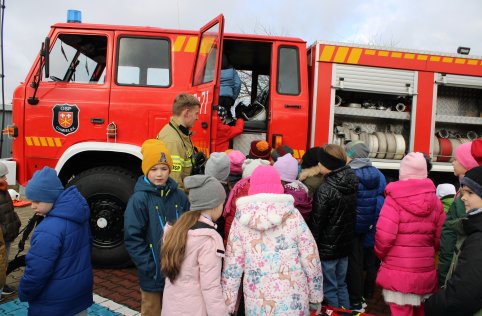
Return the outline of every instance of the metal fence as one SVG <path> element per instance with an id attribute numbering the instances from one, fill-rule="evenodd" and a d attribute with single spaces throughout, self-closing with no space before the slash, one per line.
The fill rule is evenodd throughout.
<path id="1" fill-rule="evenodd" d="M 1 156 L 0 158 L 8 158 L 12 157 L 12 140 L 10 139 L 6 136 L 3 136 L 3 141 L 1 145 Z M 12 107 L 10 104 L 6 104 L 8 105 L 5 105 L 5 115 L 4 128 L 12 123 Z M 1 121 L 1 116 L 3 111 L 2 110 L 0 105 L 0 123 Z"/>

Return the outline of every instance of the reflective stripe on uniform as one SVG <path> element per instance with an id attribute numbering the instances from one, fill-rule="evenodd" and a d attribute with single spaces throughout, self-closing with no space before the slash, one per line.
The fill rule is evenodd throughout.
<path id="1" fill-rule="evenodd" d="M 175 172 L 181 172 L 183 168 L 188 168 L 192 167 L 192 163 L 190 159 L 182 159 L 180 156 L 176 155 L 171 155 L 171 156 L 173 163 L 172 171 Z"/>
<path id="2" fill-rule="evenodd" d="M 173 172 L 181 172 L 183 167 L 182 159 L 177 155 L 171 155 L 171 158 L 173 162 L 172 171 Z"/>

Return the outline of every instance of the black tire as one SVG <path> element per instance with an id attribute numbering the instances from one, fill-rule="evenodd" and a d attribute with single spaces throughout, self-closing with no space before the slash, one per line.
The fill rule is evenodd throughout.
<path id="1" fill-rule="evenodd" d="M 124 212 L 129 198 L 132 194 L 137 178 L 135 174 L 123 168 L 117 167 L 103 166 L 105 167 L 96 167 L 82 172 L 69 182 L 68 186 L 75 185 L 87 201 L 91 212 L 91 226 L 93 238 L 92 257 L 93 266 L 107 268 L 121 268 L 129 266 L 132 264 L 129 256 L 124 246 L 124 238 L 123 234 L 124 220 Z"/>

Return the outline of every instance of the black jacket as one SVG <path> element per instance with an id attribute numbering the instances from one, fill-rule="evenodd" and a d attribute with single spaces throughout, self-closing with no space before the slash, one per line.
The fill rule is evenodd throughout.
<path id="1" fill-rule="evenodd" d="M 342 258 L 348 255 L 352 248 L 351 246 L 354 239 L 355 230 L 356 208 L 356 190 L 358 183 L 358 179 L 352 169 L 348 165 L 326 174 L 323 182 L 318 188 L 314 197 L 313 208 L 310 220 L 310 228 L 317 244 L 321 260 L 332 260 Z"/>
<path id="2" fill-rule="evenodd" d="M 482 215 L 482 208 L 467 214 L 468 216 L 462 219 L 463 230 L 467 236 L 461 248 L 456 268 L 446 286 L 446 288 L 442 289 L 430 297 L 425 303 L 425 315 L 435 315 L 439 316 L 446 315 L 472 315 L 482 309 Z"/>
<path id="3" fill-rule="evenodd" d="M 9 194 L 6 183 L 0 183 L 0 227 L 3 233 L 5 243 L 11 243 L 18 236 L 21 225 L 20 219 L 14 209 L 13 203 Z M 0 181 L 1 182 L 5 181 Z"/>

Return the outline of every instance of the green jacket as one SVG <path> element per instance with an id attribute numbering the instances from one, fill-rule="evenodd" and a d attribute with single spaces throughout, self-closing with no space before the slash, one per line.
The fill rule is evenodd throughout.
<path id="1" fill-rule="evenodd" d="M 441 201 L 443 205 L 446 215 L 450 207 L 453 203 L 454 199 L 454 195 L 450 194 L 451 195 L 447 195 L 441 198 Z"/>
<path id="2" fill-rule="evenodd" d="M 438 269 L 438 278 L 439 286 L 443 286 L 452 261 L 453 256 L 457 239 L 457 233 L 453 227 L 453 221 L 466 216 L 466 213 L 464 204 L 460 197 L 457 197 L 451 205 L 447 214 L 445 222 L 443 226 L 441 235 L 440 244 L 441 244 L 440 249 Z"/>
<path id="3" fill-rule="evenodd" d="M 184 178 L 191 174 L 193 163 L 192 159 L 195 152 L 195 148 L 191 140 L 192 131 L 187 135 L 181 131 L 179 122 L 173 117 L 171 117 L 170 122 L 163 127 L 156 138 L 164 142 L 171 156 L 173 163 L 173 165 L 170 177 L 175 180 L 179 188 L 186 192 L 183 182 Z"/>

